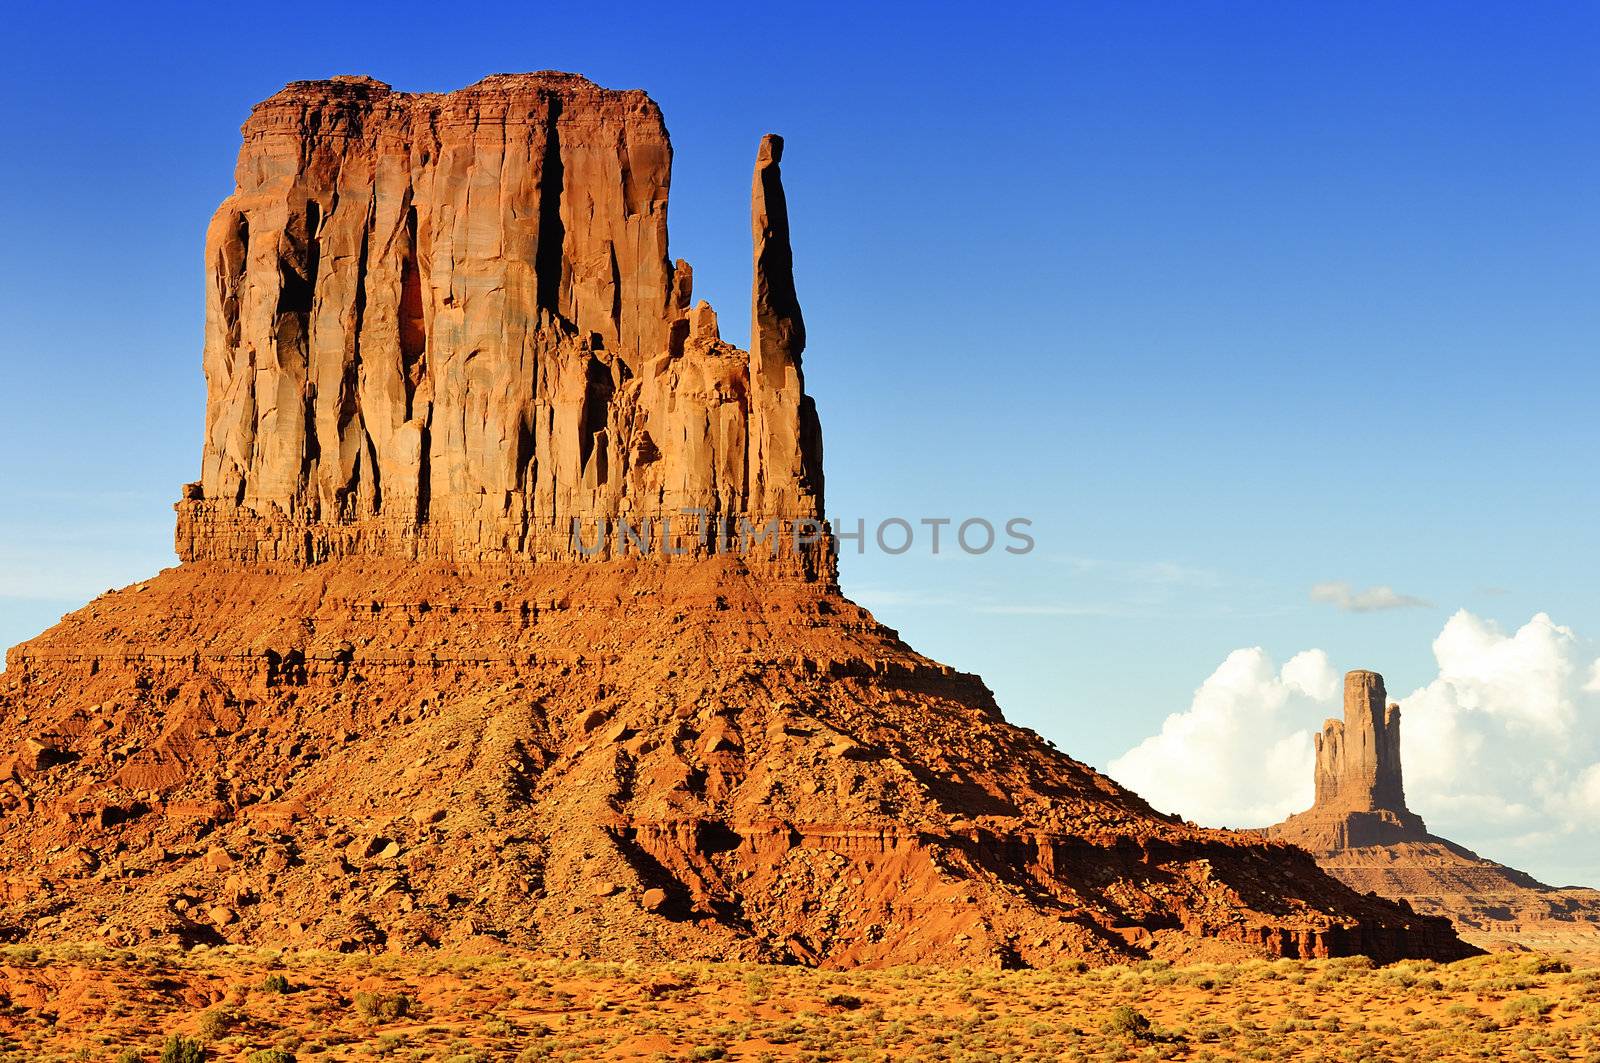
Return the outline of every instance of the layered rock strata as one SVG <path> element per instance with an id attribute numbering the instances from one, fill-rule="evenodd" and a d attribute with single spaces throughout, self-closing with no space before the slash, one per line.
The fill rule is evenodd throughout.
<path id="1" fill-rule="evenodd" d="M 0 687 L 0 938 L 213 941 L 373 950 L 516 945 L 613 958 L 752 958 L 833 966 L 919 962 L 1014 965 L 1163 956 L 1458 956 L 1468 951 L 1447 925 L 1341 886 L 1293 846 L 1182 824 L 1003 717 L 982 682 L 921 657 L 839 592 L 826 551 L 797 550 L 768 562 L 694 538 L 683 554 L 573 556 L 562 521 L 701 508 L 713 516 L 814 523 L 823 511 L 820 435 L 799 367 L 804 341 L 775 136 L 762 141 L 754 178 L 751 352 L 721 342 L 710 307 L 691 304 L 688 267 L 666 260 L 667 139 L 654 103 L 562 74 L 491 78 L 456 94 L 410 97 L 364 78 L 293 84 L 247 121 L 238 185 L 208 235 L 207 427 L 202 479 L 179 505 L 180 567 L 97 600 L 10 654 Z"/>

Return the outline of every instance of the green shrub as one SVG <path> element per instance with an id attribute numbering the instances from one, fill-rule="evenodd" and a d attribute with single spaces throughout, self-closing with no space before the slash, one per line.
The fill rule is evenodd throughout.
<path id="1" fill-rule="evenodd" d="M 163 1045 L 160 1056 L 160 1063 L 203 1063 L 206 1057 L 205 1049 L 201 1042 L 186 1037 L 180 1034 L 171 1034 Z"/>
<path id="2" fill-rule="evenodd" d="M 269 1049 L 261 1049 L 251 1052 L 247 1058 L 247 1063 L 296 1063 L 296 1057 L 292 1052 L 281 1048 L 271 1048 Z"/>
<path id="3" fill-rule="evenodd" d="M 692 1049 L 688 1055 L 689 1060 L 698 1062 L 724 1059 L 727 1055 L 726 1049 L 721 1046 L 703 1046 Z"/>
<path id="4" fill-rule="evenodd" d="M 264 992 L 283 994 L 291 993 L 291 987 L 287 978 L 280 973 L 272 973 L 265 976 L 258 988 Z"/>
<path id="5" fill-rule="evenodd" d="M 412 1014 L 414 1002 L 408 995 L 403 993 L 389 995 L 369 992 L 357 992 L 353 1001 L 356 1013 L 371 1022 L 391 1022 Z"/>
<path id="6" fill-rule="evenodd" d="M 1124 1036 L 1132 1039 L 1141 1040 L 1149 1038 L 1151 1034 L 1151 1023 L 1149 1019 L 1131 1006 L 1121 1005 L 1112 1011 L 1104 1027 L 1108 1034 Z"/>
<path id="7" fill-rule="evenodd" d="M 198 1032 L 203 1040 L 210 1041 L 218 1040 L 226 1036 L 233 1026 L 237 1024 L 239 1017 L 232 1009 L 219 1005 L 206 1009 L 201 1015 Z"/>
<path id="8" fill-rule="evenodd" d="M 1530 994 L 1507 1001 L 1503 1007 L 1503 1014 L 1506 1021 L 1514 1023 L 1529 1020 L 1536 1020 L 1548 1014 L 1555 1007 L 1554 1003 L 1536 995 Z"/>

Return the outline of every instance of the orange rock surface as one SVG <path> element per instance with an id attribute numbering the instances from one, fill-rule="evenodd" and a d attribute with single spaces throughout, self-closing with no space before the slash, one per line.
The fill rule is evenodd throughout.
<path id="1" fill-rule="evenodd" d="M 822 514 L 821 438 L 799 369 L 804 342 L 775 137 L 761 142 L 754 181 L 753 337 L 749 354 L 720 341 L 711 309 L 690 306 L 688 267 L 666 260 L 667 141 L 658 110 L 641 92 L 609 92 L 568 74 L 494 77 L 455 94 L 410 97 L 364 78 L 290 85 L 246 122 L 238 185 L 208 234 L 207 425 L 202 478 L 177 506 L 181 566 L 99 599 L 11 653 L 0 686 L 0 937 L 241 942 L 360 950 L 516 946 L 618 958 L 744 958 L 833 966 L 914 962 L 1015 965 L 1160 956 L 1459 956 L 1468 951 L 1444 922 L 1350 890 L 1292 846 L 1182 824 L 1003 717 L 982 681 L 921 657 L 839 592 L 826 542 L 778 556 L 722 551 L 717 531 L 684 540 L 684 556 L 575 555 L 562 524 L 571 518 L 668 515 L 684 504 L 757 520 L 812 521 Z"/>
<path id="2" fill-rule="evenodd" d="M 179 503 L 177 550 L 183 559 L 314 562 L 347 555 L 468 560 L 583 558 L 572 547 L 572 522 L 598 520 L 673 521 L 678 549 L 712 551 L 718 522 L 816 519 L 822 512 L 821 438 L 799 365 L 805 334 L 795 293 L 778 137 L 762 141 L 754 181 L 753 333 L 750 354 L 723 342 L 709 306 L 691 306 L 692 271 L 668 258 L 666 215 L 672 151 L 659 108 L 642 91 L 607 91 L 574 74 L 499 75 L 449 94 L 405 94 L 366 77 L 295 83 L 255 108 L 245 125 L 234 193 L 218 208 L 207 234 L 208 289 L 204 361 L 208 394 L 202 475 Z M 689 508 L 707 514 L 708 531 L 682 516 Z M 603 560 L 616 549 L 613 536 L 593 556 Z"/>

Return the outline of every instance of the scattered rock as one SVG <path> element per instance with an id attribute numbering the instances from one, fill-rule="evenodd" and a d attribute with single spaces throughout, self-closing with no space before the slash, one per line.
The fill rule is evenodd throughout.
<path id="1" fill-rule="evenodd" d="M 19 764 L 27 769 L 36 771 L 50 767 L 56 760 L 58 753 L 54 746 L 35 737 L 28 737 L 21 742 L 18 755 Z"/>

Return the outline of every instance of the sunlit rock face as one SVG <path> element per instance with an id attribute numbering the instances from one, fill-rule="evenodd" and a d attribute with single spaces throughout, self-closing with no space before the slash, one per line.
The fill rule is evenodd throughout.
<path id="1" fill-rule="evenodd" d="M 795 288 L 776 136 L 761 141 L 752 196 L 754 327 L 750 354 L 722 341 L 710 307 L 693 305 L 691 268 L 668 257 L 667 210 L 672 152 L 660 110 L 642 91 L 609 91 L 573 74 L 498 75 L 451 94 L 405 94 L 366 77 L 295 83 L 256 107 L 245 125 L 234 191 L 208 228 L 205 362 L 208 396 L 202 476 L 179 504 L 178 552 L 185 559 L 312 562 L 350 554 L 465 560 L 611 557 L 617 544 L 596 523 L 624 519 L 691 555 L 715 550 L 718 529 L 821 516 L 821 433 L 800 372 L 804 335 Z M 592 551 L 574 550 L 573 520 L 587 530 Z M 826 550 L 815 549 L 801 567 L 826 572 Z"/>

